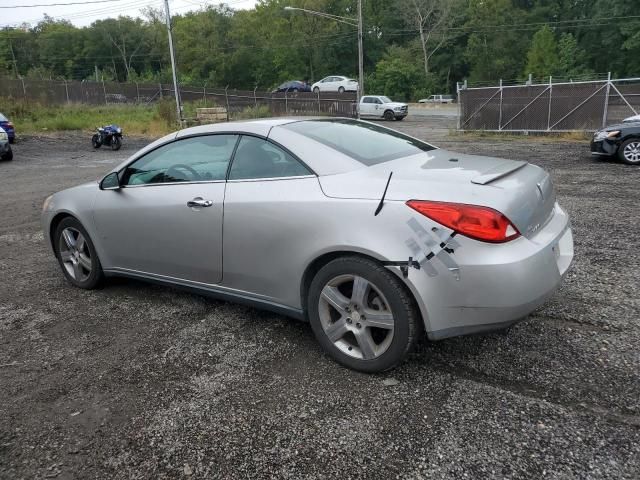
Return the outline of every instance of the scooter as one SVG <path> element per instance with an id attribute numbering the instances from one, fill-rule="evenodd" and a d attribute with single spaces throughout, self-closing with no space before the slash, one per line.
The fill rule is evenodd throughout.
<path id="1" fill-rule="evenodd" d="M 116 151 L 120 149 L 122 145 L 122 129 L 117 125 L 114 124 L 96 128 L 97 133 L 93 135 L 92 140 L 93 148 L 97 149 L 104 145 L 110 146 L 112 150 Z"/>

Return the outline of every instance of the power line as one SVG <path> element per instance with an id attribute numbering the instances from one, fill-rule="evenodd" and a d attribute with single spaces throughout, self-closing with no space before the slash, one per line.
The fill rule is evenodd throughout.
<path id="1" fill-rule="evenodd" d="M 30 8 L 41 7 L 60 6 L 77 5 L 92 4 L 114 2 L 118 2 L 123 0 L 100 0 L 96 1 L 84 1 L 80 2 L 60 3 L 40 4 L 22 5 L 0 6 L 0 9 Z"/>

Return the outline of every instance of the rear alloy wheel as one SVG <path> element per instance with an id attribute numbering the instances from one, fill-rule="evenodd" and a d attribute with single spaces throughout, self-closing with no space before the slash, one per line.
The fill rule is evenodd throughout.
<path id="1" fill-rule="evenodd" d="M 384 119 L 388 121 L 392 121 L 396 118 L 393 112 L 394 111 L 388 110 L 384 112 Z"/>
<path id="2" fill-rule="evenodd" d="M 54 235 L 55 252 L 65 277 L 75 286 L 85 289 L 93 289 L 99 284 L 103 276 L 102 268 L 93 244 L 87 232 L 75 218 L 67 217 L 60 222 Z"/>
<path id="3" fill-rule="evenodd" d="M 331 261 L 318 272 L 310 287 L 308 301 L 309 317 L 314 334 L 325 351 L 340 363 L 350 368 L 366 372 L 380 372 L 393 367 L 402 361 L 415 343 L 419 330 L 419 320 L 413 299 L 407 292 L 397 277 L 384 267 L 370 260 L 359 257 L 345 257 Z"/>
<path id="4" fill-rule="evenodd" d="M 314 93 L 318 94 L 320 91 L 319 87 L 315 87 L 313 90 Z"/>
<path id="5" fill-rule="evenodd" d="M 621 161 L 631 165 L 640 165 L 640 139 L 630 139 L 624 142 L 623 142 L 618 151 L 618 155 Z"/>
<path id="6" fill-rule="evenodd" d="M 345 93 L 345 88 L 341 86 L 340 88 L 339 86 L 338 92 L 341 94 Z"/>

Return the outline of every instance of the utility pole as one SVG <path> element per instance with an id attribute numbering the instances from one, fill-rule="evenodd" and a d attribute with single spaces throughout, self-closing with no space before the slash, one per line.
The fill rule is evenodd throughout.
<path id="1" fill-rule="evenodd" d="M 360 118 L 360 102 L 361 98 L 364 94 L 364 78 L 363 55 L 363 23 L 362 0 L 358 0 L 358 54 L 359 58 L 358 62 L 359 66 L 359 72 L 358 93 L 357 97 L 358 109 L 358 118 Z"/>
<path id="2" fill-rule="evenodd" d="M 180 95 L 179 93 L 177 77 L 177 72 L 174 49 L 172 34 L 171 20 L 168 0 L 164 0 L 165 9 L 166 17 L 166 21 L 168 32 L 168 37 L 170 53 L 172 68 L 172 73 L 176 103 L 177 113 L 177 119 L 182 127 L 182 115 Z"/>
<path id="3" fill-rule="evenodd" d="M 17 67 L 17 63 L 14 51 L 12 46 L 12 42 L 10 38 L 9 40 L 9 44 L 12 57 L 13 64 L 14 68 L 14 72 L 16 79 L 19 78 L 18 70 Z"/>

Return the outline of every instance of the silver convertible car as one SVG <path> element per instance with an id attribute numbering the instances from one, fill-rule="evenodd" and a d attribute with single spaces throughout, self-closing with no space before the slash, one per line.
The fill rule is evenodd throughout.
<path id="1" fill-rule="evenodd" d="M 227 300 L 241 302 L 309 321 L 322 348 L 341 364 L 366 372 L 382 371 L 398 364 L 424 332 L 432 340 L 506 327 L 528 315 L 554 293 L 573 258 L 573 242 L 567 213 L 557 204 L 550 176 L 540 168 L 524 162 L 453 153 L 376 124 L 346 119 L 280 118 L 194 127 L 174 133 L 146 146 L 98 182 L 87 183 L 52 195 L 43 205 L 43 229 L 67 280 L 79 288 L 94 289 L 105 276 L 124 276 L 182 287 Z"/>

